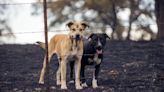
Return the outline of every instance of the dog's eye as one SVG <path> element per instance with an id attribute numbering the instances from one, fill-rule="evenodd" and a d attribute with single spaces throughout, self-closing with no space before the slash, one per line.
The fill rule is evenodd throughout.
<path id="1" fill-rule="evenodd" d="M 75 31 L 74 27 L 72 30 Z"/>
<path id="2" fill-rule="evenodd" d="M 79 30 L 82 31 L 82 29 Z"/>

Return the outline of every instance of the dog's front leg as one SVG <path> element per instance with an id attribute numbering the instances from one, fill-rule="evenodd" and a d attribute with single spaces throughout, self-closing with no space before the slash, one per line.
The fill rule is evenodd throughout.
<path id="1" fill-rule="evenodd" d="M 67 63 L 66 59 L 62 59 L 61 62 L 61 66 L 60 64 L 61 70 L 61 89 L 67 89 L 66 82 L 66 67 L 67 69 L 66 64 Z"/>
<path id="2" fill-rule="evenodd" d="M 81 57 L 79 57 L 77 61 L 75 63 L 75 85 L 76 89 L 82 89 L 82 86 L 80 84 L 80 76 L 81 62 Z"/>
<path id="3" fill-rule="evenodd" d="M 70 63 L 70 83 L 73 83 L 74 81 L 73 76 L 74 64 L 76 62 L 72 61 Z"/>
<path id="4" fill-rule="evenodd" d="M 97 88 L 98 87 L 97 82 L 98 75 L 100 70 L 100 64 L 99 64 L 95 66 L 95 70 L 93 74 L 92 85 L 93 88 Z"/>
<path id="5" fill-rule="evenodd" d="M 80 78 L 81 76 L 82 87 L 88 87 L 87 83 L 86 85 L 85 72 L 85 64 L 82 63 L 81 65 Z M 82 60 L 82 62 L 83 62 L 83 61 Z"/>

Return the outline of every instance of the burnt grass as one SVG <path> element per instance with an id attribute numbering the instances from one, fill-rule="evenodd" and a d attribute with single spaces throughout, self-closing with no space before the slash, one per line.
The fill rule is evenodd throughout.
<path id="1" fill-rule="evenodd" d="M 86 74 L 88 87 L 81 90 L 76 90 L 74 84 L 67 82 L 68 90 L 64 91 L 75 92 L 77 91 L 82 92 L 164 92 L 164 41 L 142 41 L 138 42 L 128 41 L 108 41 L 104 53 L 104 59 L 101 65 L 101 69 L 98 81 L 99 87 L 94 90 L 91 85 L 93 66 L 86 67 Z M 44 50 L 38 46 L 34 44 L 19 45 L 17 44 L 7 44 L 5 45 L 0 45 L 0 92 L 46 92 L 48 87 L 50 92 L 56 92 L 61 91 L 60 86 L 56 86 L 56 72 L 58 64 L 57 61 L 56 56 L 53 56 L 50 64 L 49 77 L 45 78 L 46 82 L 43 86 L 38 84 L 39 77 L 42 66 L 44 54 Z M 69 66 L 67 72 L 67 81 L 69 81 Z"/>

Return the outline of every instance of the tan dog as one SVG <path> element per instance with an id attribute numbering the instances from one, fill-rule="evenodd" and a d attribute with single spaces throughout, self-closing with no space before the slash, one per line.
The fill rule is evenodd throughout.
<path id="1" fill-rule="evenodd" d="M 48 51 L 49 57 L 48 55 L 49 60 L 49 62 L 51 58 L 54 53 L 58 56 L 59 64 L 59 66 L 56 74 L 57 84 L 58 85 L 62 84 L 61 85 L 61 89 L 67 89 L 66 82 L 66 69 L 67 69 L 66 65 L 68 61 L 75 61 L 75 85 L 76 89 L 82 89 L 82 86 L 80 84 L 80 76 L 81 60 L 83 52 L 83 32 L 88 25 L 86 23 L 82 22 L 70 22 L 66 25 L 69 27 L 70 31 L 68 35 L 64 34 L 56 35 L 51 39 L 48 45 Z M 39 82 L 40 84 L 44 84 L 44 78 L 46 70 L 46 62 L 44 57 L 43 67 L 42 68 L 40 77 Z M 38 42 L 41 46 L 41 47 L 45 48 L 45 44 L 40 42 Z"/>

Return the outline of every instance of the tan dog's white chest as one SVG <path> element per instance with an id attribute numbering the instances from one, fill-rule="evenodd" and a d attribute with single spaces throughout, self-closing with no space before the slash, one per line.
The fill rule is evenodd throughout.
<path id="1" fill-rule="evenodd" d="M 71 52 L 70 50 L 70 55 L 77 55 L 79 52 L 78 48 L 74 48 Z"/>
<path id="2" fill-rule="evenodd" d="M 68 52 L 67 55 L 67 59 L 68 61 L 72 61 L 77 60 L 79 56 L 82 56 L 82 52 L 76 48 L 76 49 L 73 50 Z"/>

